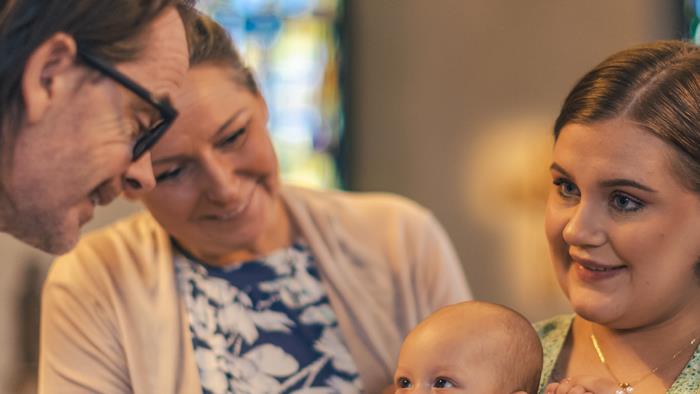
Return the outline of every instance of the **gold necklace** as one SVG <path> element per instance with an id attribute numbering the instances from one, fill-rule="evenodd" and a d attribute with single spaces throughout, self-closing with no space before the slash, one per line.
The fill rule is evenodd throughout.
<path id="1" fill-rule="evenodd" d="M 630 382 L 626 382 L 618 378 L 610 366 L 607 362 L 593 330 L 592 323 L 590 327 L 591 333 L 590 337 L 594 348 L 600 361 L 606 368 L 608 372 L 616 382 L 619 388 L 616 390 L 616 394 L 630 394 L 634 392 L 634 386 L 647 378 L 676 359 L 683 351 L 697 343 L 698 337 L 694 337 L 689 343 L 690 344 L 684 346 L 672 355 L 670 359 L 663 363 L 658 365 L 644 374 L 636 380 Z"/>

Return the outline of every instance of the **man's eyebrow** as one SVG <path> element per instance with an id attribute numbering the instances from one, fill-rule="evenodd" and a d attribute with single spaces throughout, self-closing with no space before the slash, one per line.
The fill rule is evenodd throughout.
<path id="1" fill-rule="evenodd" d="M 607 180 L 600 182 L 601 187 L 617 187 L 624 186 L 636 188 L 645 191 L 653 193 L 657 193 L 657 190 L 647 186 L 635 181 L 629 179 L 619 178 Z"/>

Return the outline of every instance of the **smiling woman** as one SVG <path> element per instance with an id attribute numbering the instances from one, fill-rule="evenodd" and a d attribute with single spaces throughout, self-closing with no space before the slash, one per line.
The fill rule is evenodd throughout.
<path id="1" fill-rule="evenodd" d="M 151 153 L 157 186 L 142 199 L 149 210 L 85 238 L 73 252 L 54 263 L 44 290 L 42 308 L 40 379 L 46 392 L 232 393 L 333 392 L 379 392 L 390 384 L 402 337 L 416 324 L 436 308 L 470 298 L 459 262 L 445 233 L 430 212 L 408 200 L 392 195 L 313 190 L 288 186 L 280 182 L 277 159 L 270 140 L 266 103 L 222 28 L 201 15 L 189 25 L 191 67 L 172 102 L 181 114 Z"/>
<path id="2" fill-rule="evenodd" d="M 552 185 L 546 209 L 546 228 L 551 257 L 558 280 L 576 315 L 555 318 L 538 325 L 545 353 L 544 370 L 541 389 L 550 392 L 566 393 L 580 386 L 598 393 L 695 393 L 700 387 L 700 352 L 697 347 L 700 331 L 700 279 L 697 274 L 700 252 L 700 137 L 700 48 L 687 43 L 670 41 L 651 44 L 621 52 L 604 61 L 581 80 L 566 99 L 555 127 L 556 139 L 551 167 Z"/>

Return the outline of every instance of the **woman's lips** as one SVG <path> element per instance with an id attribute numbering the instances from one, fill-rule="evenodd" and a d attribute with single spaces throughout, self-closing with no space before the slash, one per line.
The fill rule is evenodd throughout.
<path id="1" fill-rule="evenodd" d="M 250 206 L 258 185 L 256 184 L 251 191 L 247 197 L 243 202 L 238 205 L 228 208 L 218 212 L 206 214 L 201 216 L 202 220 L 217 221 L 225 221 L 234 219 L 238 217 L 245 212 L 248 207 Z"/>
<path id="2" fill-rule="evenodd" d="M 576 257 L 572 257 L 572 267 L 579 278 L 585 281 L 592 282 L 613 278 L 626 271 L 627 267 L 626 265 L 614 265 L 604 264 L 584 259 L 577 259 Z"/>

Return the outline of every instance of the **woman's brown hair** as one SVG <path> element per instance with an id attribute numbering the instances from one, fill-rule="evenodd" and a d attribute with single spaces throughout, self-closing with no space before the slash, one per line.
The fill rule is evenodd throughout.
<path id="1" fill-rule="evenodd" d="M 619 117 L 631 121 L 660 138 L 674 148 L 677 153 L 671 162 L 675 175 L 690 190 L 700 194 L 700 47 L 684 41 L 660 41 L 619 52 L 606 59 L 583 77 L 575 86 L 566 99 L 554 127 L 555 140 L 559 136 L 563 127 L 570 123 L 587 125 Z"/>
<path id="2" fill-rule="evenodd" d="M 190 67 L 195 67 L 202 64 L 214 64 L 229 68 L 233 73 L 234 80 L 254 94 L 259 94 L 259 88 L 252 73 L 242 60 L 230 36 L 224 28 L 211 18 L 195 10 L 191 10 L 187 16 L 183 16 L 185 22 L 190 54 Z"/>

